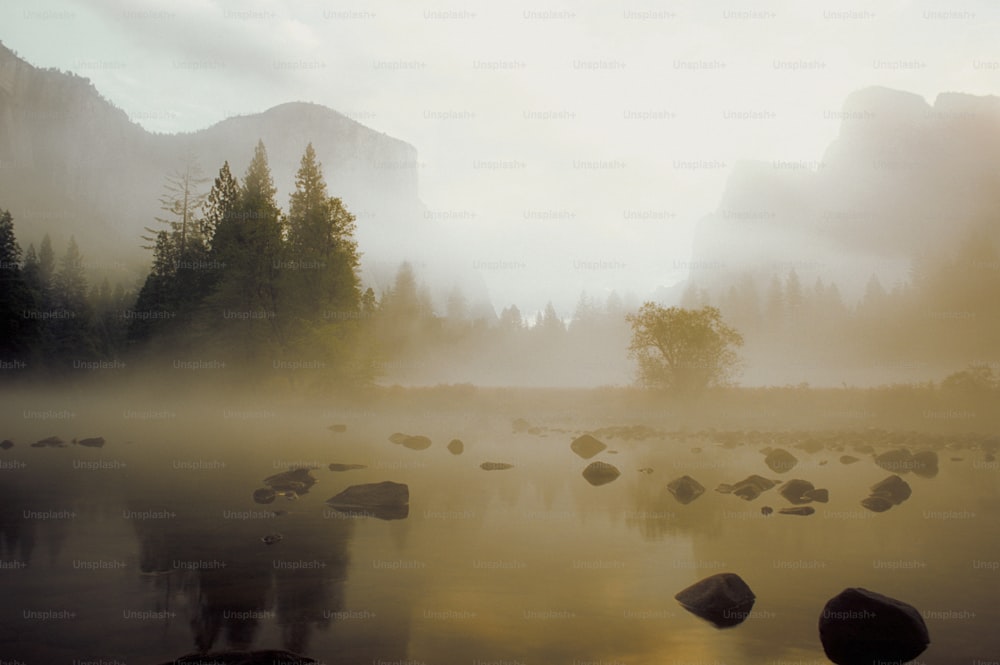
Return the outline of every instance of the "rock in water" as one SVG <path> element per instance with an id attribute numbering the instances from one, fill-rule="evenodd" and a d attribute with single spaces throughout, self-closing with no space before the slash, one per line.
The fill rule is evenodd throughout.
<path id="1" fill-rule="evenodd" d="M 310 487 L 316 483 L 316 479 L 310 474 L 310 469 L 306 467 L 298 467 L 284 472 L 267 477 L 263 482 L 269 487 L 277 492 L 292 492 L 298 495 L 307 493 Z"/>
<path id="2" fill-rule="evenodd" d="M 767 515 L 771 515 L 773 512 L 773 508 L 769 506 L 763 506 L 761 509 L 761 514 L 767 516 Z"/>
<path id="3" fill-rule="evenodd" d="M 409 435 L 400 432 L 396 432 L 389 436 L 389 441 L 395 444 L 401 444 L 409 438 Z"/>
<path id="4" fill-rule="evenodd" d="M 402 445 L 407 448 L 413 450 L 423 450 L 429 448 L 432 443 L 431 439 L 425 436 L 419 435 L 410 436 L 402 442 Z"/>
<path id="5" fill-rule="evenodd" d="M 268 504 L 273 502 L 276 497 L 276 492 L 270 488 L 261 488 L 254 491 L 253 496 L 254 501 L 259 504 Z"/>
<path id="6" fill-rule="evenodd" d="M 839 458 L 839 460 L 841 463 L 846 465 L 854 463 L 859 461 L 859 458 L 849 455 L 844 455 Z"/>
<path id="7" fill-rule="evenodd" d="M 811 515 L 815 513 L 815 509 L 810 506 L 798 506 L 796 507 L 779 509 L 779 514 L 806 516 Z"/>
<path id="8" fill-rule="evenodd" d="M 869 665 L 873 663 L 903 663 L 913 659 L 924 651 L 930 642 L 929 634 L 920 613 L 910 604 L 861 588 L 848 588 L 827 602 L 819 619 L 820 638 L 826 655 L 837 665 Z"/>
<path id="9" fill-rule="evenodd" d="M 515 433 L 519 433 L 528 431 L 531 426 L 529 422 L 522 418 L 517 418 L 512 421 L 512 431 Z"/>
<path id="10" fill-rule="evenodd" d="M 925 478 L 934 478 L 938 473 L 938 456 L 936 452 L 932 451 L 921 451 L 913 455 L 913 471 L 915 475 Z"/>
<path id="11" fill-rule="evenodd" d="M 784 473 L 795 467 L 798 461 L 796 457 L 787 451 L 781 448 L 777 448 L 770 451 L 765 458 L 765 463 L 770 469 L 776 473 Z"/>
<path id="12" fill-rule="evenodd" d="M 453 439 L 448 443 L 447 449 L 451 454 L 455 455 L 459 455 L 463 453 L 464 449 L 464 445 L 462 441 L 458 439 Z"/>
<path id="13" fill-rule="evenodd" d="M 217 665 L 307 665 L 317 663 L 314 659 L 281 650 L 259 650 L 257 651 L 234 651 L 199 653 L 194 653 L 183 656 L 162 665 L 203 665 L 208 662 Z"/>
<path id="14" fill-rule="evenodd" d="M 66 445 L 64 441 L 57 436 L 51 436 L 31 444 L 32 447 L 63 447 Z"/>
<path id="15" fill-rule="evenodd" d="M 335 510 L 361 516 L 373 516 L 380 519 L 401 519 L 408 516 L 409 491 L 406 484 L 389 481 L 350 486 L 325 502 Z"/>
<path id="16" fill-rule="evenodd" d="M 908 449 L 902 448 L 887 451 L 875 457 L 874 462 L 880 467 L 886 470 L 896 473 L 906 473 L 913 469 L 913 457 Z"/>
<path id="17" fill-rule="evenodd" d="M 336 424 L 329 426 L 329 430 L 336 433 L 342 433 L 347 431 L 347 426 L 343 424 Z"/>
<path id="18" fill-rule="evenodd" d="M 1 442 L 0 443 L 0 449 L 2 449 L 6 450 L 11 448 L 15 445 L 14 442 L 8 439 L 6 439 Z"/>
<path id="19" fill-rule="evenodd" d="M 743 499 L 749 501 L 757 498 L 763 492 L 775 486 L 775 482 L 758 475 L 753 474 L 731 486 L 730 492 Z"/>
<path id="20" fill-rule="evenodd" d="M 599 461 L 595 461 L 586 467 L 582 473 L 583 477 L 593 486 L 600 486 L 612 482 L 620 476 L 620 471 L 613 465 Z"/>
<path id="21" fill-rule="evenodd" d="M 704 493 L 705 489 L 702 485 L 688 475 L 685 475 L 670 482 L 667 486 L 667 488 L 677 501 L 683 505 L 686 505 L 692 502 Z"/>
<path id="22" fill-rule="evenodd" d="M 717 627 L 728 627 L 737 625 L 746 619 L 755 602 L 755 596 L 744 580 L 734 573 L 720 573 L 701 580 L 676 594 L 675 599 L 688 611 L 711 622 Z"/>
<path id="23" fill-rule="evenodd" d="M 892 475 L 876 484 L 871 487 L 871 496 L 885 498 L 894 505 L 898 505 L 909 498 L 912 492 L 910 485 L 898 475 Z"/>
<path id="24" fill-rule="evenodd" d="M 488 462 L 483 462 L 480 466 L 481 469 L 489 471 L 498 470 L 506 470 L 514 467 L 513 465 L 508 463 L 487 461 Z"/>
<path id="25" fill-rule="evenodd" d="M 829 501 L 829 491 L 826 489 L 814 489 L 804 492 L 803 497 L 815 502 L 826 503 Z"/>
<path id="26" fill-rule="evenodd" d="M 588 459 L 605 450 L 606 445 L 589 434 L 585 434 L 573 440 L 570 447 L 572 451 L 582 458 Z"/>
<path id="27" fill-rule="evenodd" d="M 334 463 L 330 463 L 328 467 L 330 471 L 340 472 L 345 471 L 362 469 L 367 468 L 366 465 L 360 464 L 352 464 Z"/>
<path id="28" fill-rule="evenodd" d="M 73 438 L 73 443 L 87 447 L 102 447 L 105 443 L 105 439 L 102 437 L 92 437 L 78 440 Z"/>
<path id="29" fill-rule="evenodd" d="M 890 509 L 893 505 L 890 501 L 882 497 L 875 496 L 871 496 L 861 500 L 861 505 L 865 508 L 874 512 L 883 512 Z"/>
<path id="30" fill-rule="evenodd" d="M 799 505 L 808 503 L 813 500 L 804 495 L 816 489 L 810 481 L 798 479 L 788 480 L 780 489 L 779 493 L 792 504 Z"/>

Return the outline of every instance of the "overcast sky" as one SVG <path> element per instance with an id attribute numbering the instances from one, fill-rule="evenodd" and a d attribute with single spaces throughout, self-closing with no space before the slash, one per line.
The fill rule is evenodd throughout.
<path id="1" fill-rule="evenodd" d="M 743 159 L 798 161 L 813 168 L 838 130 L 837 112 L 850 91 L 879 84 L 918 93 L 930 101 L 946 90 L 990 95 L 1000 92 L 1000 47 L 996 3 L 848 2 L 570 2 L 512 3 L 389 1 L 311 2 L 196 0 L 76 0 L 4 0 L 0 5 L 0 39 L 34 65 L 74 71 L 91 79 L 101 93 L 143 126 L 158 133 L 196 130 L 235 114 L 257 112 L 290 100 L 321 103 L 415 146 L 419 152 L 421 197 L 432 211 L 476 212 L 475 220 L 460 222 L 492 249 L 485 258 L 534 264 L 549 254 L 560 269 L 486 275 L 499 299 L 533 307 L 539 279 L 556 281 L 551 291 L 572 302 L 583 288 L 598 296 L 614 288 L 641 296 L 685 277 L 695 221 L 715 208 L 733 163 Z"/>

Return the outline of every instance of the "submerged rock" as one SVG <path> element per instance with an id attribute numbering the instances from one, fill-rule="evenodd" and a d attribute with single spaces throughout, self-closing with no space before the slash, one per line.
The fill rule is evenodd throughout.
<path id="1" fill-rule="evenodd" d="M 384 481 L 379 483 L 371 483 L 350 486 L 325 502 L 335 510 L 363 516 L 372 516 L 382 519 L 401 519 L 408 516 L 409 491 L 406 484 L 389 481 Z"/>
<path id="2" fill-rule="evenodd" d="M 595 461 L 586 467 L 582 473 L 583 477 L 592 485 L 597 486 L 603 485 L 612 482 L 620 476 L 620 472 L 614 465 L 599 461 Z"/>
<path id="3" fill-rule="evenodd" d="M 352 464 L 334 463 L 330 463 L 328 467 L 330 471 L 341 472 L 345 471 L 363 469 L 368 467 L 363 464 Z"/>
<path id="4" fill-rule="evenodd" d="M 770 515 L 774 512 L 772 507 L 768 506 L 763 506 L 761 509 L 761 514 L 766 515 L 764 516 Z"/>
<path id="5" fill-rule="evenodd" d="M 890 509 L 894 504 L 884 497 L 875 496 L 871 496 L 861 500 L 861 505 L 865 508 L 874 512 L 884 512 Z"/>
<path id="6" fill-rule="evenodd" d="M 859 461 L 859 458 L 849 455 L 844 455 L 839 458 L 840 463 L 847 465 L 855 463 Z"/>
<path id="7" fill-rule="evenodd" d="M 413 450 L 424 450 L 428 448 L 432 445 L 431 439 L 425 436 L 419 435 L 415 435 L 409 437 L 401 443 L 406 448 Z"/>
<path id="8" fill-rule="evenodd" d="M 796 457 L 787 451 L 781 448 L 777 448 L 771 450 L 766 456 L 764 461 L 767 466 L 776 473 L 784 473 L 790 470 L 796 466 L 798 461 Z"/>
<path id="9" fill-rule="evenodd" d="M 487 462 L 483 462 L 480 466 L 481 469 L 489 471 L 500 470 L 506 470 L 511 468 L 515 465 L 509 463 L 488 461 Z"/>
<path id="10" fill-rule="evenodd" d="M 815 513 L 815 509 L 810 506 L 796 506 L 798 507 L 785 508 L 779 509 L 780 514 L 792 515 L 807 516 Z"/>
<path id="11" fill-rule="evenodd" d="M 709 621 L 717 627 L 728 627 L 737 625 L 746 619 L 755 602 L 755 596 L 744 580 L 734 573 L 720 573 L 701 580 L 677 593 L 674 597 L 685 609 L 699 617 Z"/>
<path id="12" fill-rule="evenodd" d="M 270 545 L 274 544 L 282 540 L 283 538 L 282 534 L 278 533 L 272 533 L 274 534 L 269 534 L 262 537 L 261 540 L 264 544 Z"/>
<path id="13" fill-rule="evenodd" d="M 395 444 L 401 444 L 409 438 L 409 435 L 400 432 L 396 432 L 389 436 L 389 441 Z"/>
<path id="14" fill-rule="evenodd" d="M 704 493 L 705 489 L 702 485 L 688 475 L 685 475 L 668 483 L 667 488 L 677 501 L 683 505 L 686 505 L 692 502 Z"/>
<path id="15" fill-rule="evenodd" d="M 869 665 L 873 663 L 903 663 L 913 659 L 924 651 L 930 642 L 927 628 L 918 610 L 905 602 L 861 588 L 847 588 L 826 603 L 819 619 L 820 638 L 827 657 L 838 665 Z"/>
<path id="16" fill-rule="evenodd" d="M 582 458 L 588 459 L 596 455 L 606 449 L 606 445 L 589 434 L 584 434 L 573 440 L 570 445 L 572 451 Z"/>
<path id="17" fill-rule="evenodd" d="M 80 445 L 87 447 L 102 447 L 105 443 L 105 439 L 102 437 L 92 437 L 78 440 L 73 438 L 72 443 Z"/>
<path id="18" fill-rule="evenodd" d="M 779 493 L 792 504 L 799 505 L 808 503 L 813 500 L 805 495 L 815 490 L 814 486 L 811 482 L 800 479 L 795 479 L 787 481 L 779 490 Z"/>
<path id="19" fill-rule="evenodd" d="M 447 446 L 447 450 L 454 455 L 459 455 L 463 453 L 464 449 L 464 444 L 461 440 L 457 439 L 452 439 Z"/>
<path id="20" fill-rule="evenodd" d="M 829 501 L 829 491 L 826 489 L 814 489 L 804 493 L 803 497 L 815 502 L 826 503 Z"/>
<path id="21" fill-rule="evenodd" d="M 733 489 L 733 485 L 725 483 L 720 483 L 714 490 L 719 493 L 728 494 L 732 493 Z"/>
<path id="22" fill-rule="evenodd" d="M 15 445 L 14 442 L 8 439 L 6 439 L 1 442 L 0 443 L 0 449 L 2 449 L 6 450 L 11 448 Z"/>
<path id="23" fill-rule="evenodd" d="M 329 425 L 328 429 L 336 433 L 342 433 L 347 431 L 347 426 L 343 424 L 334 424 L 330 426 Z"/>
<path id="24" fill-rule="evenodd" d="M 67 444 L 62 439 L 57 436 L 51 436 L 31 444 L 32 447 L 63 447 Z"/>
<path id="25" fill-rule="evenodd" d="M 641 473 L 647 474 L 651 474 L 654 472 L 653 468 L 649 467 L 644 467 L 637 470 Z"/>

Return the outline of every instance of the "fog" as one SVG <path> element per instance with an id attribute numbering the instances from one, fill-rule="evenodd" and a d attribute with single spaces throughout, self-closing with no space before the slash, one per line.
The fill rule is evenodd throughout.
<path id="1" fill-rule="evenodd" d="M 869 7 L 776 2 L 609 6 L 595 1 L 536 4 L 357 2 L 14 0 L 0 5 L 0 581 L 0 662 L 432 663 L 755 663 L 994 662 L 999 649 L 995 598 L 1000 384 L 1000 62 L 992 56 L 1000 13 L 983 1 L 948 10 L 905 0 Z"/>

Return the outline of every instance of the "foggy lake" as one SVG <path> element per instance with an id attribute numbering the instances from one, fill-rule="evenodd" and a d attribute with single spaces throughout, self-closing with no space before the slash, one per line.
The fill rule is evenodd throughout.
<path id="1" fill-rule="evenodd" d="M 858 430 L 799 432 L 672 430 L 670 418 L 640 422 L 604 421 L 607 413 L 561 408 L 516 413 L 524 404 L 473 409 L 443 403 L 436 409 L 247 403 L 219 406 L 202 401 L 117 399 L 115 405 L 71 395 L 50 402 L 66 408 L 37 411 L 38 398 L 20 394 L 5 401 L 2 422 L 16 446 L 3 452 L 0 516 L 3 552 L 0 652 L 24 662 L 165 662 L 197 650 L 285 648 L 330 663 L 386 662 L 647 663 L 826 662 L 816 628 L 822 605 L 845 587 L 860 585 L 919 607 L 933 641 L 918 662 L 974 662 L 1000 650 L 995 624 L 996 548 L 1000 529 L 995 438 Z M 672 596 L 704 576 L 735 571 L 750 585 L 758 600 L 743 624 L 722 630 L 684 610 Z M 935 452 L 938 466 L 919 473 L 900 468 L 912 497 L 882 514 L 861 507 L 870 486 L 892 474 L 872 461 L 875 455 L 900 448 Z M 388 480 L 409 485 L 409 511 L 392 519 L 334 510 L 323 502 L 350 485 Z M 830 492 L 808 517 L 779 513 L 791 505 L 773 488 L 751 501 L 714 490 L 752 473 L 782 482 L 798 477 Z M 266 477 L 307 466 L 317 482 L 294 500 L 281 496 L 263 505 L 252 498 Z M 705 493 L 684 505 L 666 490 L 667 483 L 687 474 L 704 486 Z M 581 473 L 595 459 L 614 465 L 622 475 L 608 484 L 592 486 Z M 608 447 L 590 460 L 576 455 L 569 445 L 582 431 L 591 431 Z M 798 460 L 785 472 L 768 469 L 762 449 L 781 446 Z M 414 450 L 388 440 L 396 432 L 428 436 L 431 446 Z M 68 443 L 83 434 L 107 439 L 100 448 Z M 65 448 L 28 445 L 53 434 L 67 441 Z M 505 470 L 482 470 L 487 460 L 513 465 Z M 458 455 L 446 447 L 456 437 L 465 444 Z M 330 463 L 365 467 L 331 472 Z M 271 546 L 261 541 L 269 534 L 281 534 Z"/>

